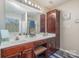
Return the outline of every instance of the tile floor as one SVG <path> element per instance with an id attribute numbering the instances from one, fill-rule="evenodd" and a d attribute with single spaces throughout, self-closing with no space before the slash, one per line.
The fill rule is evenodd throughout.
<path id="1" fill-rule="evenodd" d="M 48 56 L 50 58 L 79 58 L 79 56 L 75 56 L 65 52 L 58 50 L 60 51 L 58 51 L 54 53 L 51 52 Z M 41 55 L 37 58 L 46 58 L 42 55 Z"/>

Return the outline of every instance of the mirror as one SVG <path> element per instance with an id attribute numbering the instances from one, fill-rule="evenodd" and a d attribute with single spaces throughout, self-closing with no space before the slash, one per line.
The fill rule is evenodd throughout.
<path id="1" fill-rule="evenodd" d="M 19 32 L 19 26 L 20 28 L 19 24 L 20 26 L 20 21 L 25 19 L 22 18 L 24 18 L 23 15 L 24 17 L 24 12 L 18 8 L 10 2 L 7 0 L 6 0 L 5 9 L 5 29 L 6 29 L 10 32 Z"/>
<path id="2" fill-rule="evenodd" d="M 8 31 L 9 29 L 9 32 L 19 32 L 19 23 L 18 19 L 10 18 L 11 17 L 6 17 L 5 23 L 6 23 L 5 27 Z"/>
<path id="3" fill-rule="evenodd" d="M 27 10 L 28 8 L 26 9 L 24 5 L 24 7 L 20 5 L 15 3 L 16 2 L 11 2 L 11 0 L 6 0 L 5 9 L 6 14 L 5 17 L 5 29 L 9 30 L 9 32 L 18 32 L 24 34 L 22 33 L 31 34 L 39 33 L 40 31 L 40 15 L 41 13 L 40 12 L 36 12 L 35 9 L 32 8 L 31 7 L 30 10 Z M 31 11 L 31 9 L 32 9 L 34 10 Z M 24 8 L 25 8 L 25 9 L 24 10 Z M 39 10 L 38 9 L 38 11 L 39 11 Z"/>

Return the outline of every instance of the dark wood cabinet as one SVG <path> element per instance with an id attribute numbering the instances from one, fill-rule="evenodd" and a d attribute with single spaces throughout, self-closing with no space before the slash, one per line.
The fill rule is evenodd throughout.
<path id="1" fill-rule="evenodd" d="M 47 21 L 47 32 L 51 33 L 55 33 L 55 28 L 56 30 L 55 25 L 55 19 L 53 15 L 52 16 L 52 12 L 51 15 L 49 12 L 48 14 L 47 18 L 48 16 Z"/>
<path id="2" fill-rule="evenodd" d="M 33 42 L 29 42 L 29 43 L 23 43 L 23 44 L 19 44 L 19 45 L 11 46 L 11 47 L 7 47 L 7 48 L 1 49 L 1 58 L 36 58 L 36 56 L 34 52 L 38 47 L 41 47 L 41 48 L 44 47 L 44 49 L 46 49 L 43 53 L 45 57 L 48 57 L 48 54 L 51 53 L 51 51 L 53 51 L 56 45 L 55 45 L 55 39 L 52 37 L 53 38 L 43 39 L 43 40 L 38 40 Z M 38 49 L 39 51 L 42 51 Z M 43 49 L 42 50 L 43 50 Z"/>
<path id="3" fill-rule="evenodd" d="M 23 48 L 22 55 L 23 58 L 33 58 L 33 50 L 34 46 L 33 43 L 26 43 L 28 44 L 23 44 Z"/>
<path id="4" fill-rule="evenodd" d="M 3 57 L 8 58 L 17 58 L 21 57 L 21 53 L 22 49 L 20 46 L 11 46 L 13 47 L 9 47 L 1 50 L 1 54 L 2 56 L 1 57 L 5 58 Z"/>
<path id="5" fill-rule="evenodd" d="M 1 50 L 1 58 L 34 58 L 35 57 L 34 50 L 34 48 L 35 50 L 37 46 L 38 47 L 42 45 L 45 45 L 43 46 L 47 47 L 47 40 L 46 39 L 44 40 L 40 40 L 28 43 L 17 45 L 9 47 L 2 49 Z"/>
<path id="6" fill-rule="evenodd" d="M 33 55 L 32 51 L 33 45 L 32 43 L 26 43 L 28 44 L 23 44 L 19 45 L 6 48 L 5 48 L 1 50 L 2 56 L 0 57 L 5 58 L 32 58 L 33 56 L 31 55 Z"/>
<path id="7" fill-rule="evenodd" d="M 49 11 L 47 14 L 47 32 L 50 33 L 56 33 L 56 36 L 54 40 L 56 40 L 54 42 L 51 40 L 54 44 L 55 45 L 55 49 L 59 49 L 60 47 L 60 11 L 55 9 L 56 10 Z"/>
<path id="8" fill-rule="evenodd" d="M 43 15 L 40 15 L 40 32 L 45 32 L 45 14 L 41 14 Z"/>

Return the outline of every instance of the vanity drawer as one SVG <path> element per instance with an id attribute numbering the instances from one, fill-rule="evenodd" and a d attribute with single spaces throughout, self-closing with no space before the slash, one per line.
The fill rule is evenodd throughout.
<path id="1" fill-rule="evenodd" d="M 34 47 L 33 44 L 34 43 L 25 43 L 27 44 L 23 44 L 23 50 L 30 49 Z"/>
<path id="2" fill-rule="evenodd" d="M 35 42 L 34 41 L 34 46 L 38 46 L 46 43 L 48 42 L 45 40 L 40 40 Z"/>

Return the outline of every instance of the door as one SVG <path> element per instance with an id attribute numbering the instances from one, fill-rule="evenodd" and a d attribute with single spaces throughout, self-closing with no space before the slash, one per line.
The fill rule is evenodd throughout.
<path id="1" fill-rule="evenodd" d="M 47 19 L 47 31 L 50 33 L 55 33 L 56 27 L 55 28 L 56 21 L 55 23 L 56 18 L 54 17 L 57 17 L 53 14 L 56 14 L 51 12 L 49 14 L 48 12 Z"/>

